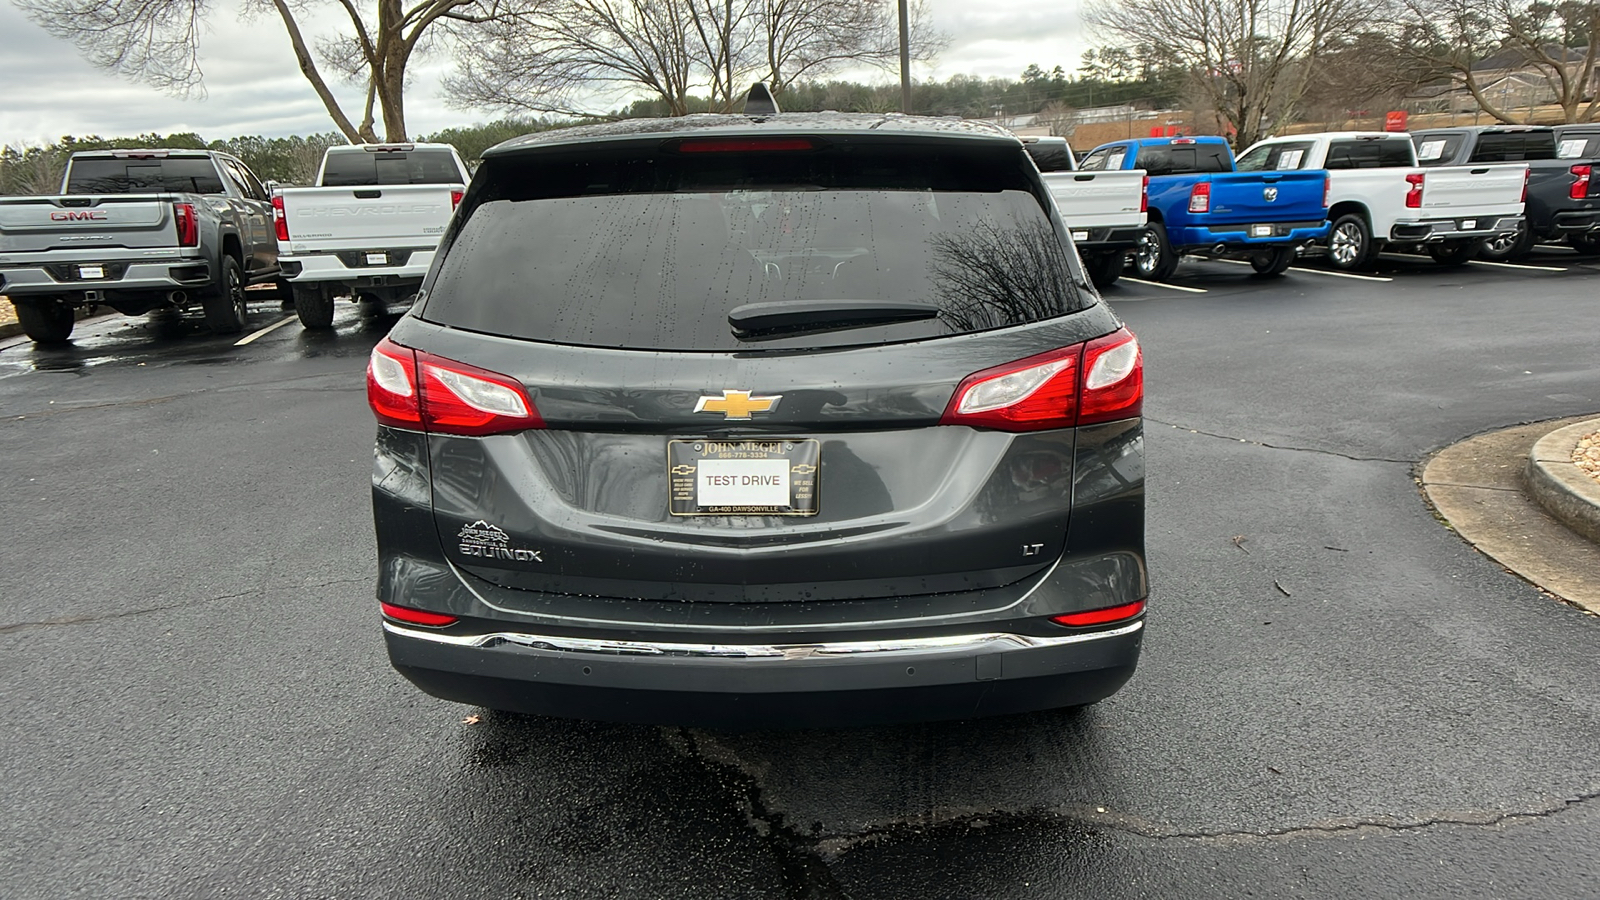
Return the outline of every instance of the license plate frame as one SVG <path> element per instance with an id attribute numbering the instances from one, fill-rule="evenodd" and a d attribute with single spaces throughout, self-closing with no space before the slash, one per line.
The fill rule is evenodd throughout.
<path id="1" fill-rule="evenodd" d="M 1090 237 L 1090 232 L 1087 230 L 1073 230 L 1071 234 L 1073 241 L 1088 241 Z"/>
<path id="2" fill-rule="evenodd" d="M 83 280 L 102 280 L 106 278 L 105 269 L 104 265 L 78 265 L 78 277 Z"/>
<path id="3" fill-rule="evenodd" d="M 365 266 L 384 266 L 388 265 L 388 255 L 386 251 L 364 251 Z"/>
<path id="4" fill-rule="evenodd" d="M 1470 231 L 1477 230 L 1478 226 L 1478 219 L 1462 219 L 1460 225 L 1461 230 L 1466 231 Z"/>
<path id="5" fill-rule="evenodd" d="M 816 439 L 772 438 L 745 439 L 693 439 L 669 440 L 667 448 L 668 492 L 669 513 L 676 517 L 711 516 L 783 516 L 810 517 L 820 512 L 820 442 Z M 752 504 L 746 505 L 702 505 L 699 501 L 700 479 L 700 462 L 706 460 L 780 460 L 788 460 L 787 483 L 789 502 L 785 505 Z"/>
<path id="6" fill-rule="evenodd" d="M 1252 237 L 1271 237 L 1275 235 L 1276 227 L 1270 224 L 1256 224 L 1251 227 L 1251 233 Z"/>

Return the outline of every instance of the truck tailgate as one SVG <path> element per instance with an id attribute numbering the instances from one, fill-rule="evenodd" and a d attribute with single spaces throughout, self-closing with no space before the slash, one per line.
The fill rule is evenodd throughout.
<path id="1" fill-rule="evenodd" d="M 1453 216 L 1480 214 L 1514 214 L 1520 208 L 1528 165 L 1521 163 L 1507 163 L 1427 168 L 1416 170 L 1425 173 L 1422 207 L 1424 211 L 1443 212 Z"/>
<path id="2" fill-rule="evenodd" d="M 376 249 L 394 247 L 429 247 L 437 244 L 454 209 L 455 198 L 465 186 L 441 184 L 292 188 L 280 190 L 292 251 L 297 253 L 338 250 Z"/>
<path id="3" fill-rule="evenodd" d="M 109 248 L 146 249 L 176 247 L 178 242 L 174 222 L 174 195 L 146 194 L 0 198 L 0 253 L 15 254 Z"/>
<path id="4" fill-rule="evenodd" d="M 1209 224 L 1262 223 L 1323 220 L 1327 211 L 1324 205 L 1326 171 L 1321 170 L 1288 171 L 1225 173 L 1211 175 L 1210 213 L 1202 218 Z"/>
<path id="5" fill-rule="evenodd" d="M 1145 172 L 1141 170 L 1118 171 L 1073 171 L 1044 173 L 1042 177 L 1057 205 L 1063 219 L 1070 228 L 1135 227 L 1146 223 L 1146 215 L 1142 212 Z"/>

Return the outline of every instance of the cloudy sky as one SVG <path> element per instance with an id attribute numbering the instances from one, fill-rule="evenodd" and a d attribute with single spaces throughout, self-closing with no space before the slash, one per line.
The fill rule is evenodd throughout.
<path id="1" fill-rule="evenodd" d="M 219 1 L 201 46 L 206 91 L 203 98 L 178 99 L 95 68 L 83 61 L 71 44 L 55 40 L 7 2 L 0 0 L 0 144 L 44 143 L 68 134 L 107 136 L 194 131 L 209 139 L 248 134 L 275 136 L 335 130 L 329 117 L 296 66 L 282 24 L 274 17 L 238 18 L 232 11 L 241 4 Z M 1072 69 L 1087 44 L 1077 12 L 1078 2 L 1041 3 L 1036 0 L 928 0 L 934 24 L 954 39 L 935 67 L 914 70 L 915 77 L 945 77 L 958 73 L 1015 77 L 1030 63 Z M 487 120 L 490 113 L 452 108 L 444 101 L 438 80 L 447 63 L 442 59 L 413 63 L 407 102 L 408 126 L 413 134 Z M 358 90 L 344 85 L 347 113 L 356 119 L 362 101 Z M 315 23 L 301 20 L 308 40 L 316 33 Z"/>

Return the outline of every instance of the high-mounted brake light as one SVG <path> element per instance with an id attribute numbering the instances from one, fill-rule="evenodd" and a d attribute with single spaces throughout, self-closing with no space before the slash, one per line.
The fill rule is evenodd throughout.
<path id="1" fill-rule="evenodd" d="M 114 158 L 125 159 L 163 159 L 169 157 L 169 151 L 165 150 L 143 150 L 139 151 L 115 150 L 111 152 Z"/>
<path id="2" fill-rule="evenodd" d="M 464 192 L 453 190 L 451 192 L 452 210 L 458 208 L 464 196 Z"/>
<path id="3" fill-rule="evenodd" d="M 402 143 L 398 144 L 372 145 L 362 147 L 368 152 L 376 153 L 381 152 L 407 152 L 415 149 L 415 145 L 411 143 Z"/>
<path id="4" fill-rule="evenodd" d="M 409 624 L 431 627 L 443 627 L 459 621 L 458 617 L 450 615 L 419 610 L 400 606 L 380 601 L 381 612 L 386 617 Z"/>
<path id="5" fill-rule="evenodd" d="M 1148 175 L 1144 175 L 1142 183 L 1140 213 L 1147 213 L 1149 201 L 1148 194 L 1150 180 Z"/>
<path id="6" fill-rule="evenodd" d="M 1191 189 L 1188 207 L 1189 213 L 1209 213 L 1211 186 L 1208 181 L 1202 181 L 1194 184 Z"/>
<path id="7" fill-rule="evenodd" d="M 1064 625 L 1076 627 L 1100 625 L 1131 619 L 1143 613 L 1146 607 L 1146 600 L 1140 600 L 1135 602 L 1107 608 L 1060 615 L 1051 617 L 1051 621 Z"/>
<path id="8" fill-rule="evenodd" d="M 1142 405 L 1142 358 L 1135 336 L 1125 328 L 1110 335 L 977 372 L 962 381 L 947 406 L 940 423 L 1018 432 L 1059 429 L 1138 416 Z"/>
<path id="9" fill-rule="evenodd" d="M 1570 174 L 1574 177 L 1574 181 L 1569 190 L 1569 198 L 1578 200 L 1587 199 L 1592 169 L 1590 165 L 1573 165 L 1570 169 Z"/>
<path id="10" fill-rule="evenodd" d="M 1192 138 L 1174 138 L 1169 142 L 1173 145 L 1189 145 L 1194 144 L 1197 142 Z"/>
<path id="11" fill-rule="evenodd" d="M 433 433 L 478 436 L 518 432 L 545 426 L 542 419 L 522 385 L 515 379 L 439 356 L 406 348 L 385 339 L 374 348 L 368 367 L 368 400 L 380 424 Z"/>
<path id="12" fill-rule="evenodd" d="M 272 205 L 276 239 L 281 242 L 286 242 L 290 240 L 283 197 L 281 195 L 272 197 Z"/>
<path id="13" fill-rule="evenodd" d="M 1422 200 L 1425 183 L 1425 173 L 1410 173 L 1405 176 L 1408 187 L 1405 202 L 1406 208 L 1420 209 L 1422 205 Z"/>
<path id="14" fill-rule="evenodd" d="M 175 225 L 177 233 L 179 247 L 194 247 L 199 246 L 198 225 L 193 204 L 187 203 L 177 203 L 173 204 Z"/>
<path id="15" fill-rule="evenodd" d="M 717 153 L 803 151 L 817 149 L 817 143 L 807 138 L 745 138 L 743 139 L 692 139 L 679 142 L 675 147 L 679 153 Z"/>

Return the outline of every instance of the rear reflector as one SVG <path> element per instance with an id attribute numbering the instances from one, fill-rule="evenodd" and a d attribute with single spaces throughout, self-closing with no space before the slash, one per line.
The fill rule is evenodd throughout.
<path id="1" fill-rule="evenodd" d="M 380 601 L 381 613 L 389 618 L 410 624 L 432 627 L 440 627 L 449 625 L 459 621 L 458 617 L 399 606 Z"/>
<path id="2" fill-rule="evenodd" d="M 746 139 L 696 139 L 680 141 L 676 146 L 677 151 L 683 153 L 718 153 L 803 151 L 816 149 L 818 145 L 815 141 L 805 138 L 748 138 Z"/>
<path id="3" fill-rule="evenodd" d="M 380 424 L 435 433 L 477 436 L 518 432 L 545 426 L 522 384 L 507 376 L 395 344 L 386 338 L 375 347 L 368 364 L 368 402 Z"/>
<path id="4" fill-rule="evenodd" d="M 1124 327 L 1110 335 L 977 372 L 962 380 L 941 418 L 941 423 L 1016 432 L 1058 429 L 1135 417 L 1142 409 L 1142 354 L 1134 335 Z"/>
<path id="5" fill-rule="evenodd" d="M 1065 626 L 1082 627 L 1107 624 L 1133 618 L 1144 612 L 1146 605 L 1145 599 L 1131 603 L 1102 609 L 1067 614 L 1051 617 L 1051 621 Z"/>

